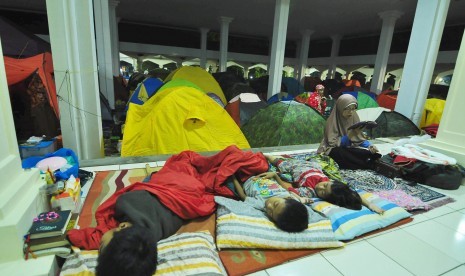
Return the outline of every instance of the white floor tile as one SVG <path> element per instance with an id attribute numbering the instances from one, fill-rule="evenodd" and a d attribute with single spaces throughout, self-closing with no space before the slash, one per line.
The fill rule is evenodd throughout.
<path id="1" fill-rule="evenodd" d="M 456 210 L 465 210 L 465 198 L 463 197 L 452 197 L 457 201 L 447 204 L 447 206 Z"/>
<path id="2" fill-rule="evenodd" d="M 324 258 L 320 254 L 316 254 L 309 257 L 304 258 L 271 268 L 267 269 L 266 272 L 271 276 L 276 276 L 289 275 L 296 276 L 300 275 L 304 276 L 311 275 L 342 275 Z"/>
<path id="3" fill-rule="evenodd" d="M 378 233 L 374 234 L 372 234 L 363 238 L 363 240 L 377 236 L 382 235 L 384 235 L 393 231 L 395 231 L 399 229 L 399 227 L 395 227 L 387 230 L 384 230 Z"/>
<path id="4" fill-rule="evenodd" d="M 401 229 L 405 231 L 419 239 L 420 239 L 453 258 L 461 263 L 465 263 L 465 235 L 459 233 L 433 220 L 424 222 L 408 227 Z"/>
<path id="5" fill-rule="evenodd" d="M 410 222 L 406 224 L 399 226 L 399 228 L 404 228 L 421 222 L 429 220 L 430 218 L 427 217 L 422 214 L 418 214 L 413 216 L 412 215 L 413 221 Z"/>
<path id="6" fill-rule="evenodd" d="M 445 206 L 441 206 L 428 211 L 422 214 L 423 215 L 428 218 L 431 219 L 445 215 L 456 211 L 456 210 L 449 207 L 447 206 L 449 205 L 443 205 Z"/>
<path id="7" fill-rule="evenodd" d="M 90 167 L 86 167 L 80 168 L 88 171 L 96 172 L 101 171 L 110 171 L 119 170 L 119 166 L 121 165 L 110 165 L 106 166 L 100 166 Z"/>
<path id="8" fill-rule="evenodd" d="M 465 265 L 463 265 L 459 266 L 459 267 L 452 270 L 444 274 L 441 275 L 444 276 L 464 276 L 465 274 Z"/>
<path id="9" fill-rule="evenodd" d="M 394 275 L 412 275 L 412 274 L 366 241 L 362 241 L 362 242 L 351 244 L 341 249 L 326 251 L 321 254 L 339 271 L 344 275 L 355 275 L 359 276 L 364 275 L 385 275 L 389 276 Z"/>
<path id="10" fill-rule="evenodd" d="M 247 274 L 247 276 L 269 276 L 269 274 L 264 270 L 262 271 L 256 272 L 251 274 Z"/>
<path id="11" fill-rule="evenodd" d="M 438 275 L 447 271 L 461 264 L 460 263 L 438 249 L 405 231 L 401 229 L 398 231 L 394 231 L 386 235 L 382 235 L 366 240 L 371 244 L 402 267 L 415 275 L 420 275 L 424 276 L 433 275 Z"/>
<path id="12" fill-rule="evenodd" d="M 434 221 L 436 221 L 444 225 L 453 230 L 465 235 L 465 214 L 460 212 L 453 212 L 455 213 L 448 214 L 441 217 L 435 218 Z"/>

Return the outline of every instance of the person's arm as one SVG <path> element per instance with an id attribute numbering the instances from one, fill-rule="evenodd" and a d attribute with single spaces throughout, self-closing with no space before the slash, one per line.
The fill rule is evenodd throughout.
<path id="1" fill-rule="evenodd" d="M 276 180 L 279 185 L 287 190 L 288 189 L 293 187 L 291 183 L 284 181 L 280 178 L 276 172 L 266 172 L 256 176 L 265 178 L 269 179 L 273 179 L 272 178 Z"/>
<path id="2" fill-rule="evenodd" d="M 258 175 L 258 177 L 260 177 L 268 178 L 269 179 L 274 178 L 280 186 L 287 190 L 295 196 L 301 202 L 305 204 L 308 203 L 313 203 L 313 200 L 309 198 L 301 197 L 292 185 L 291 183 L 282 180 L 276 172 L 268 172 Z"/>
<path id="3" fill-rule="evenodd" d="M 244 201 L 246 197 L 246 195 L 243 188 L 241 184 L 233 174 L 232 178 L 236 191 L 238 194 L 241 200 Z"/>
<path id="4" fill-rule="evenodd" d="M 361 197 L 362 201 L 362 204 L 368 208 L 369 209 L 377 213 L 382 215 L 382 214 L 386 211 L 382 209 L 377 206 L 378 205 L 372 204 L 365 199 L 366 198 Z"/>

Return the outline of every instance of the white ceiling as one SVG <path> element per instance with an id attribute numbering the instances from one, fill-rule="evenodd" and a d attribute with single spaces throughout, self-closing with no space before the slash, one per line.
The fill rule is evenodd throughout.
<path id="1" fill-rule="evenodd" d="M 117 16 L 124 22 L 129 22 L 189 29 L 198 29 L 202 27 L 215 31 L 219 31 L 219 16 L 233 17 L 233 20 L 229 27 L 230 34 L 258 37 L 272 37 L 275 5 L 275 0 L 166 0 L 162 1 L 148 0 L 119 0 L 116 10 Z M 403 16 L 396 21 L 396 30 L 410 30 L 413 22 L 417 0 L 290 0 L 290 6 L 287 39 L 296 40 L 301 37 L 300 31 L 307 29 L 316 31 L 310 39 L 318 39 L 327 38 L 334 34 L 339 34 L 345 36 L 357 36 L 373 34 L 379 34 L 382 22 L 378 15 L 379 12 L 390 10 L 398 10 L 404 12 Z M 1 0 L 0 9 L 9 9 L 39 12 L 46 12 L 45 0 Z M 465 24 L 465 0 L 450 0 L 450 7 L 445 25 Z M 442 0 L 426 0 L 430 1 L 444 1 Z"/>

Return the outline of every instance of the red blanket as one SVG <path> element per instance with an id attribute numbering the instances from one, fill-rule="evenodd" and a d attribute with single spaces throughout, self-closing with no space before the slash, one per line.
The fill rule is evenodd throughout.
<path id="1" fill-rule="evenodd" d="M 235 146 L 230 146 L 217 154 L 210 157 L 202 156 L 192 151 L 185 151 L 168 159 L 162 169 L 151 177 L 149 183 L 138 182 L 117 192 L 100 205 L 96 212 L 97 228 L 74 229 L 69 231 L 68 238 L 73 245 L 85 249 L 97 249 L 103 234 L 110 229 L 115 228 L 119 222 L 114 219 L 114 206 L 118 197 L 125 192 L 136 190 L 145 190 L 157 196 L 162 204 L 184 219 L 191 219 L 212 214 L 215 210 L 214 195 L 233 197 L 233 192 L 223 184 L 229 176 L 234 174 L 243 181 L 251 176 L 264 172 L 268 169 L 268 164 L 262 153 L 243 152 Z"/>

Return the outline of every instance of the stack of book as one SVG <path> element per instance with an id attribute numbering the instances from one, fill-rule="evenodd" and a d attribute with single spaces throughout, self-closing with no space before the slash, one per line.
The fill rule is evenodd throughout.
<path id="1" fill-rule="evenodd" d="M 65 210 L 63 211 L 49 212 L 41 213 L 34 221 L 27 236 L 25 244 L 25 251 L 26 257 L 32 257 L 50 255 L 55 254 L 53 255 L 65 256 L 70 253 L 70 245 L 66 237 L 67 231 L 74 228 L 79 214 L 72 214 L 70 210 Z"/>

